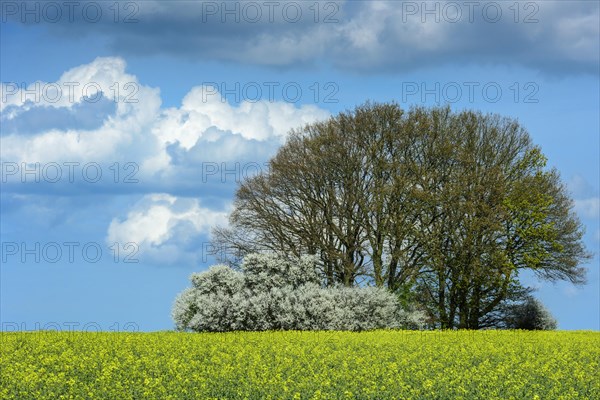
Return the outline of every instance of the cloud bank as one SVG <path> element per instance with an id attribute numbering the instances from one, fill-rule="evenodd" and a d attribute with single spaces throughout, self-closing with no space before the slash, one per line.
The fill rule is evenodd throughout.
<path id="1" fill-rule="evenodd" d="M 85 1 L 69 16 L 64 9 L 61 16 L 55 23 L 45 23 L 42 8 L 40 22 L 51 32 L 63 37 L 75 30 L 81 35 L 102 36 L 109 44 L 110 50 L 124 56 L 166 54 L 184 59 L 211 60 L 286 68 L 294 68 L 326 62 L 338 68 L 364 74 L 390 71 L 399 72 L 442 65 L 463 64 L 524 66 L 550 74 L 597 73 L 599 64 L 600 6 L 598 2 L 582 1 L 533 1 L 529 2 L 465 1 L 348 1 L 306 2 L 285 0 L 272 2 L 158 1 L 122 2 L 118 13 L 113 5 L 93 2 L 95 14 L 82 12 L 87 5 Z M 26 25 L 36 25 L 32 17 L 24 18 L 19 10 L 4 10 L 5 20 Z M 97 19 L 95 7 L 102 8 Z"/>
<path id="2" fill-rule="evenodd" d="M 208 96 L 204 87 L 192 88 L 178 107 L 161 108 L 160 90 L 143 85 L 135 76 L 127 73 L 124 59 L 107 57 L 68 70 L 56 82 L 37 82 L 23 88 L 2 84 L 3 103 L 0 160 L 2 164 L 2 201 L 13 212 L 18 211 L 19 198 L 27 198 L 27 204 L 48 202 L 48 196 L 58 196 L 61 208 L 81 206 L 81 195 L 93 195 L 97 198 L 121 194 L 138 199 L 117 215 L 103 216 L 111 221 L 106 230 L 106 242 L 136 243 L 140 250 L 156 260 L 177 260 L 181 257 L 196 257 L 198 240 L 206 240 L 210 227 L 225 222 L 233 191 L 241 179 L 259 172 L 281 144 L 290 130 L 329 116 L 328 112 L 312 105 L 296 106 L 281 102 L 258 101 L 229 105 L 212 87 Z M 66 93 L 58 101 L 55 92 Z M 82 109 L 88 118 L 78 117 Z"/>

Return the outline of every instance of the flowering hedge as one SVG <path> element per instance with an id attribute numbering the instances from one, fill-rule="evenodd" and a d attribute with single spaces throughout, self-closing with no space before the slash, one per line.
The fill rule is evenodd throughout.
<path id="1" fill-rule="evenodd" d="M 227 266 L 217 265 L 202 273 L 191 274 L 192 286 L 178 295 L 173 306 L 172 316 L 179 330 L 207 331 L 216 332 L 246 330 L 254 331 L 271 330 L 369 330 L 381 328 L 399 328 L 412 329 L 422 327 L 424 318 L 421 313 L 404 311 L 401 307 L 396 296 L 382 288 L 369 287 L 361 288 L 333 287 L 325 288 L 320 285 L 319 276 L 315 268 L 315 260 L 311 257 L 289 260 L 270 255 L 253 254 L 246 257 L 240 271 L 236 271 Z"/>

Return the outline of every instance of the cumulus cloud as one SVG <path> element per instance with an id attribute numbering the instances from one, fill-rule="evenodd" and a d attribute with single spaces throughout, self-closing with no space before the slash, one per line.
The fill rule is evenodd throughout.
<path id="1" fill-rule="evenodd" d="M 44 85 L 73 88 L 98 87 L 102 99 L 95 108 L 89 104 L 84 90 L 64 97 L 60 102 L 52 102 L 43 96 L 35 102 L 21 96 L 19 90 L 7 97 L 7 112 L 2 114 L 3 132 L 3 144 L 0 154 L 2 161 L 21 163 L 82 162 L 135 162 L 140 168 L 138 177 L 144 181 L 154 183 L 145 185 L 149 191 L 159 191 L 165 177 L 173 176 L 172 168 L 187 168 L 186 161 L 195 169 L 201 162 L 200 157 L 209 157 L 210 162 L 245 159 L 264 157 L 264 162 L 275 148 L 283 142 L 289 130 L 329 116 L 328 112 L 313 105 L 296 106 L 283 102 L 245 101 L 236 106 L 231 105 L 213 88 L 195 87 L 184 97 L 180 107 L 162 109 L 159 89 L 140 84 L 137 77 L 126 72 L 124 59 L 113 57 L 101 57 L 88 64 L 76 67 L 64 73 L 59 80 Z M 63 117 L 78 115 L 70 120 Z"/>
<path id="2" fill-rule="evenodd" d="M 81 103 L 94 103 L 105 97 L 115 102 L 118 107 L 118 114 L 130 113 L 140 103 L 139 99 L 145 95 L 155 95 L 159 93 L 148 93 L 152 89 L 144 87 L 144 91 L 140 93 L 140 86 L 136 77 L 125 72 L 126 64 L 123 59 L 115 57 L 98 57 L 91 63 L 72 68 L 61 75 L 59 79 L 53 82 L 36 81 L 26 86 L 12 82 L 3 82 L 0 86 L 0 94 L 3 100 L 0 104 L 0 110 L 16 106 L 21 108 L 13 108 L 14 111 L 25 111 L 35 107 L 69 108 Z M 8 118 L 14 118 L 14 112 Z"/>
<path id="3" fill-rule="evenodd" d="M 128 213 L 125 220 L 113 219 L 108 229 L 107 242 L 134 242 L 142 246 L 150 246 L 157 247 L 172 239 L 174 232 L 186 222 L 191 223 L 184 229 L 179 231 L 182 236 L 186 233 L 190 235 L 208 233 L 211 227 L 226 220 L 226 213 L 212 210 L 201 207 L 197 199 L 182 199 L 166 194 L 151 194 L 143 197 Z M 176 239 L 185 239 L 185 237 L 180 237 Z"/>
<path id="4" fill-rule="evenodd" d="M 136 23 L 114 23 L 112 18 L 104 18 L 96 23 L 90 23 L 77 14 L 74 22 L 46 24 L 49 30 L 63 35 L 66 29 L 79 31 L 81 35 L 91 34 L 106 36 L 113 51 L 126 55 L 143 55 L 166 54 L 205 60 L 214 60 L 291 68 L 308 64 L 331 63 L 340 68 L 369 73 L 389 70 L 404 71 L 423 67 L 457 63 L 517 65 L 534 68 L 545 72 L 569 74 L 579 72 L 596 73 L 599 65 L 600 9 L 598 2 L 581 1 L 479 2 L 438 1 L 434 2 L 398 1 L 278 2 L 174 2 L 145 1 L 137 3 L 135 14 Z M 107 2 L 103 15 L 110 16 L 114 13 Z M 20 22 L 19 15 L 7 15 L 9 20 Z"/>
<path id="5" fill-rule="evenodd" d="M 173 260 L 185 255 L 178 254 L 178 250 L 182 250 L 191 243 L 197 243 L 199 239 L 208 237 L 211 227 L 225 224 L 227 220 L 228 210 L 214 210 L 201 206 L 199 199 L 185 198 L 179 198 L 163 193 L 146 195 L 135 204 L 124 219 L 114 218 L 109 225 L 106 240 L 107 244 L 118 243 L 124 245 L 132 242 L 139 250 L 140 256 L 149 256 L 154 259 L 164 260 L 165 254 Z M 200 254 L 203 246 L 191 249 L 191 254 Z"/>
<path id="6" fill-rule="evenodd" d="M 145 256 L 157 262 L 179 260 L 186 263 L 195 263 L 211 227 L 226 222 L 227 206 L 239 181 L 259 171 L 282 143 L 290 130 L 329 116 L 328 112 L 312 105 L 297 106 L 281 102 L 256 101 L 230 105 L 213 88 L 195 87 L 183 98 L 180 107 L 161 108 L 160 90 L 141 84 L 136 76 L 128 73 L 123 59 L 116 57 L 101 57 L 90 63 L 73 68 L 63 74 L 56 82 L 39 83 L 55 88 L 95 87 L 99 101 L 90 103 L 91 92 L 79 91 L 60 101 L 51 101 L 43 96 L 32 101 L 10 85 L 3 85 L 8 102 L 2 115 L 2 145 L 1 150 L 3 196 L 3 201 L 27 195 L 27 203 L 48 203 L 48 196 L 111 195 L 118 193 L 139 196 L 139 201 L 130 208 L 109 217 L 106 240 L 110 243 L 136 243 Z M 83 166 L 96 162 L 104 179 L 100 182 L 81 181 Z M 58 167 L 64 175 L 60 182 L 48 182 L 43 171 L 46 165 L 54 165 L 50 174 L 53 178 Z M 16 171 L 24 165 L 30 169 L 39 164 L 36 172 L 43 177 L 34 179 Z M 134 182 L 125 183 L 129 164 L 136 165 Z M 126 84 L 135 85 L 136 96 L 132 98 L 131 93 L 115 90 Z M 71 171 L 65 163 L 81 163 Z M 119 180 L 115 174 L 115 164 L 120 172 Z M 23 178 L 34 183 L 23 185 Z M 38 90 L 30 85 L 26 90 Z M 13 168 L 8 175 L 6 166 Z"/>
<path id="7" fill-rule="evenodd" d="M 205 129 L 211 126 L 215 126 L 223 130 L 241 134 L 245 139 L 266 140 L 273 137 L 282 138 L 286 135 L 291 127 L 299 127 L 318 119 L 328 118 L 329 113 L 313 105 L 302 105 L 299 109 L 288 103 L 282 102 L 272 102 L 262 101 L 256 102 L 244 101 L 236 108 L 223 101 L 220 95 L 207 95 L 205 87 L 196 87 L 191 90 L 183 100 L 182 105 L 176 112 L 179 119 L 185 119 L 187 125 L 193 129 Z"/>
<path id="8" fill-rule="evenodd" d="M 144 141 L 146 134 L 159 113 L 161 102 L 158 89 L 148 87 L 140 84 L 136 77 L 125 72 L 125 61 L 114 57 L 100 57 L 90 63 L 76 67 L 66 72 L 55 82 L 37 82 L 22 89 L 9 88 L 12 94 L 7 94 L 6 89 L 11 84 L 2 83 L 6 102 L 1 103 L 10 111 L 2 114 L 2 125 L 20 126 L 20 130 L 14 130 L 3 133 L 3 144 L 0 155 L 3 161 L 19 162 L 38 162 L 45 163 L 63 161 L 73 162 L 91 160 L 95 161 L 110 160 L 116 161 L 139 156 L 140 152 L 151 151 L 147 146 L 153 147 L 152 141 Z M 59 116 L 86 107 L 86 103 L 99 102 L 104 97 L 115 103 L 114 108 L 108 107 L 101 111 L 112 111 L 111 115 L 100 115 L 101 125 L 83 126 L 57 126 L 54 118 L 47 118 L 54 113 Z M 38 118 L 35 125 L 28 128 L 26 121 L 36 112 L 46 116 L 47 126 L 43 126 L 44 121 Z M 55 88 L 63 93 L 56 101 L 45 91 L 45 87 Z M 32 96 L 25 95 L 23 91 L 30 91 Z M 127 92 L 122 89 L 129 88 Z"/>

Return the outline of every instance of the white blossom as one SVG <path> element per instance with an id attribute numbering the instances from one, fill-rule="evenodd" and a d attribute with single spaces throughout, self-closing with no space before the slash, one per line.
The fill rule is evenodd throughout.
<path id="1" fill-rule="evenodd" d="M 419 313 L 409 312 L 402 309 L 396 296 L 385 289 L 373 287 L 358 288 L 338 287 L 321 287 L 314 257 L 304 257 L 294 260 L 284 259 L 273 255 L 253 254 L 245 258 L 240 272 L 223 265 L 212 266 L 207 272 L 192 274 L 191 279 L 193 286 L 178 295 L 173 306 L 172 316 L 178 329 L 185 330 L 218 332 L 244 330 L 260 331 L 265 330 L 349 330 L 354 331 L 389 328 L 418 329 L 424 327 L 424 316 Z"/>

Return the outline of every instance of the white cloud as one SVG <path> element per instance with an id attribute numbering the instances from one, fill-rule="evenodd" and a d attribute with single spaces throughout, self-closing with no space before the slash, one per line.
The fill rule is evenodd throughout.
<path id="1" fill-rule="evenodd" d="M 199 235 L 207 235 L 213 226 L 226 224 L 227 218 L 227 210 L 215 211 L 201 206 L 198 199 L 180 198 L 166 194 L 151 194 L 143 197 L 128 213 L 126 218 L 122 220 L 115 217 L 110 224 L 106 240 L 108 244 L 115 243 L 125 244 L 131 242 L 136 243 L 142 252 L 165 244 L 184 243 Z"/>
<path id="2" fill-rule="evenodd" d="M 116 162 L 135 162 L 141 167 L 135 177 L 141 183 L 130 189 L 141 189 L 141 200 L 123 215 L 115 216 L 108 227 L 106 240 L 110 243 L 138 243 L 141 252 L 155 260 L 195 259 L 198 249 L 194 247 L 194 241 L 208 236 L 211 226 L 226 224 L 227 210 L 209 208 L 197 198 L 191 198 L 190 189 L 217 198 L 227 192 L 226 188 L 234 186 L 240 176 L 223 181 L 220 173 L 211 176 L 213 187 L 202 181 L 202 161 L 209 161 L 213 163 L 234 162 L 223 167 L 229 170 L 239 161 L 265 162 L 273 151 L 282 143 L 289 130 L 328 117 L 330 113 L 313 105 L 297 106 L 282 102 L 243 102 L 237 106 L 221 101 L 221 96 L 213 91 L 207 96 L 203 87 L 195 87 L 184 97 L 180 107 L 161 109 L 160 90 L 140 84 L 136 76 L 126 73 L 124 60 L 117 58 L 97 58 L 93 62 L 73 68 L 63 74 L 56 83 L 60 88 L 69 82 L 77 82 L 79 90 L 90 82 L 97 83 L 117 106 L 106 109 L 109 114 L 91 129 L 50 127 L 42 116 L 36 124 L 14 124 L 20 128 L 3 134 L 0 158 L 3 162 L 26 163 L 97 162 L 109 166 Z M 2 114 L 3 120 L 15 120 L 32 117 L 23 111 L 44 107 L 45 113 L 67 109 L 85 101 L 82 91 L 74 93 L 73 102 L 67 98 L 53 104 L 42 99 L 38 102 L 25 101 L 15 94 Z M 133 103 L 125 101 L 128 91 L 115 92 L 114 83 L 123 88 L 126 83 L 134 84 L 136 92 Z M 17 184 L 20 176 L 16 174 L 10 176 Z M 65 185 L 63 195 L 69 195 L 69 187 Z M 22 186 L 17 185 L 10 187 L 18 192 Z M 179 192 L 187 192 L 186 197 L 177 197 Z M 35 130 L 27 131 L 29 126 L 35 126 Z M 106 190 L 116 190 L 108 186 Z M 241 175 L 245 172 L 240 166 Z"/>
<path id="3" fill-rule="evenodd" d="M 575 199 L 575 210 L 581 217 L 586 218 L 596 218 L 600 217 L 600 197 L 591 197 L 593 198 L 579 199 Z"/>
<path id="4" fill-rule="evenodd" d="M 12 106 L 9 113 L 3 114 L 2 119 L 16 119 L 23 111 L 39 107 L 70 108 L 85 101 L 84 87 L 93 88 L 97 85 L 107 97 L 116 103 L 114 114 L 107 116 L 100 127 L 92 130 L 73 129 L 61 130 L 50 127 L 43 132 L 33 135 L 26 132 L 4 136 L 0 155 L 4 161 L 18 162 L 41 163 L 68 161 L 92 161 L 137 159 L 137 154 L 147 146 L 147 131 L 158 115 L 161 102 L 158 90 L 139 84 L 135 76 L 125 73 L 125 62 L 117 57 L 98 58 L 89 64 L 82 65 L 65 72 L 55 84 L 63 88 L 71 87 L 73 98 L 65 91 L 59 101 L 53 103 L 42 93 L 38 101 L 32 102 L 19 94 L 7 97 L 7 105 Z M 126 92 L 124 86 L 130 88 Z M 136 93 L 128 98 L 131 93 Z"/>
<path id="5" fill-rule="evenodd" d="M 115 245 L 127 251 L 131 258 L 145 264 L 166 265 L 196 265 L 206 260 L 207 255 L 209 232 L 213 226 L 226 224 L 228 210 L 214 210 L 201 206 L 199 199 L 185 198 L 179 198 L 164 193 L 147 195 L 131 208 L 124 219 L 114 218 L 107 229 L 106 244 L 111 247 Z M 128 247 L 128 243 L 134 243 L 133 247 Z"/>
<path id="6" fill-rule="evenodd" d="M 75 67 L 63 73 L 57 81 L 53 82 L 36 81 L 23 88 L 21 83 L 2 82 L 1 89 L 3 101 L 0 105 L 0 111 L 10 106 L 26 109 L 34 107 L 72 107 L 76 104 L 84 102 L 95 102 L 102 96 L 114 101 L 118 106 L 120 114 L 130 113 L 132 108 L 134 109 L 149 88 L 141 87 L 136 77 L 125 72 L 126 64 L 123 59 L 116 57 L 99 57 L 90 63 Z M 10 114 L 9 118 L 15 116 Z"/>
<path id="7" fill-rule="evenodd" d="M 100 127 L 93 129 L 81 129 L 37 128 L 40 132 L 21 132 L 4 135 L 0 156 L 3 161 L 33 163 L 68 162 L 135 162 L 141 167 L 138 176 L 157 183 L 157 174 L 168 175 L 171 161 L 166 148 L 175 143 L 187 152 L 201 141 L 205 144 L 217 142 L 231 133 L 236 134 L 235 147 L 219 149 L 213 153 L 225 158 L 229 156 L 241 156 L 256 149 L 253 141 L 282 143 L 289 130 L 329 116 L 328 112 L 313 105 L 303 105 L 299 107 L 283 102 L 243 102 L 236 107 L 221 99 L 221 95 L 214 90 L 209 91 L 204 87 L 195 87 L 183 98 L 181 107 L 162 109 L 159 89 L 142 85 L 135 76 L 125 72 L 125 61 L 119 58 L 98 58 L 90 63 L 73 68 L 63 74 L 56 83 L 63 86 L 67 82 L 77 82 L 80 90 L 90 83 L 98 83 L 116 105 L 114 114 L 106 116 Z M 19 95 L 10 96 L 10 110 L 2 115 L 3 120 L 17 119 L 26 110 L 38 107 L 69 108 L 84 101 L 82 92 L 77 92 L 72 103 L 66 95 L 60 102 L 51 104 L 44 100 L 32 103 L 22 100 Z M 129 84 L 129 90 L 122 89 Z M 125 98 L 134 93 L 129 100 Z M 121 88 L 118 92 L 115 85 Z"/>
<path id="8" fill-rule="evenodd" d="M 166 109 L 152 131 L 164 143 L 173 143 L 177 140 L 183 148 L 189 149 L 195 145 L 198 139 L 204 135 L 209 128 L 215 127 L 223 131 L 229 131 L 240 134 L 243 138 L 264 141 L 272 138 L 283 139 L 291 128 L 299 127 L 319 119 L 323 119 L 329 116 L 328 112 L 313 105 L 304 105 L 298 108 L 288 103 L 263 101 L 253 102 L 244 101 L 237 108 L 222 100 L 221 95 L 210 88 L 201 86 L 193 88 L 184 98 L 180 108 Z"/>

